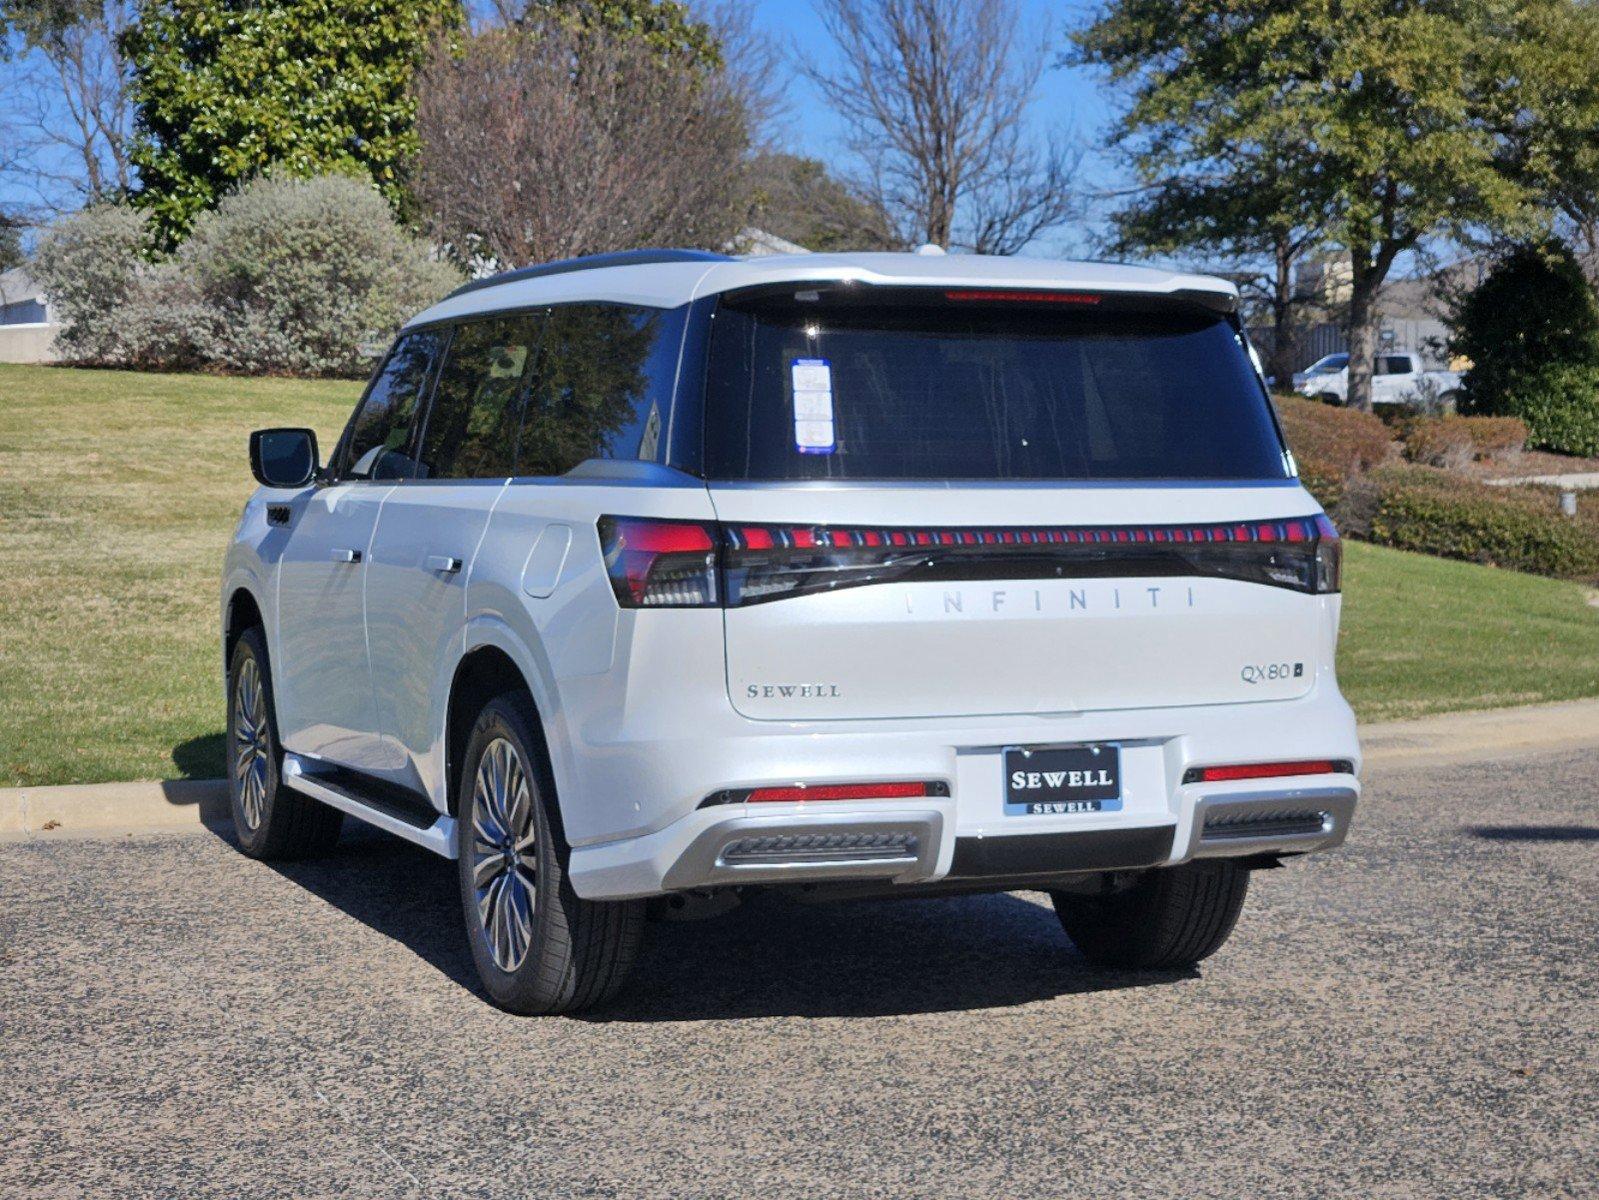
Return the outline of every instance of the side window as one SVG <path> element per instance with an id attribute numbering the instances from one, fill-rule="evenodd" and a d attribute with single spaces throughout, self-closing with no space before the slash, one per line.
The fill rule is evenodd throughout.
<path id="1" fill-rule="evenodd" d="M 508 477 L 513 474 L 529 362 L 536 353 L 542 316 L 525 315 L 473 321 L 458 325 L 439 376 L 423 436 L 418 475 L 424 479 Z"/>
<path id="2" fill-rule="evenodd" d="M 663 310 L 605 303 L 559 305 L 550 310 L 533 388 L 519 443 L 518 475 L 558 475 L 591 458 L 659 459 L 670 409 L 686 309 Z"/>
<path id="3" fill-rule="evenodd" d="M 1387 375 L 1402 375 L 1411 373 L 1411 362 L 1408 356 L 1398 355 L 1383 356 L 1379 359 L 1378 374 Z"/>
<path id="4" fill-rule="evenodd" d="M 343 475 L 347 478 L 375 480 L 409 478 L 416 474 L 416 463 L 408 457 L 423 392 L 444 340 L 441 331 L 425 330 L 401 336 L 372 382 L 352 422 L 346 442 Z"/>

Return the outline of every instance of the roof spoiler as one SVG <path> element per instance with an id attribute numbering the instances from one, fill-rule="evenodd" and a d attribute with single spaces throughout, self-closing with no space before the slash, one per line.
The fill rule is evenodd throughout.
<path id="1" fill-rule="evenodd" d="M 734 261 L 730 256 L 713 252 L 685 249 L 655 249 L 616 252 L 591 255 L 515 269 L 467 282 L 450 293 L 447 299 L 490 287 L 531 279 L 593 269 L 673 263 L 709 263 Z"/>

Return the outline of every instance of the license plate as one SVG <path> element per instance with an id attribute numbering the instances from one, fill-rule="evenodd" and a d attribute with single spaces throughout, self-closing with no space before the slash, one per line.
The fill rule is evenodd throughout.
<path id="1" fill-rule="evenodd" d="M 1122 809 L 1119 748 L 1113 745 L 1084 745 L 1052 748 L 1009 748 L 1004 751 L 1005 773 L 1005 813 L 1012 815 L 1057 815 L 1113 811 Z"/>

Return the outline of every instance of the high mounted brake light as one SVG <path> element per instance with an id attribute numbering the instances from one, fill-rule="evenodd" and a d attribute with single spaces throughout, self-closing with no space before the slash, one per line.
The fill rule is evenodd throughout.
<path id="1" fill-rule="evenodd" d="M 1033 290 L 964 289 L 944 291 L 945 299 L 954 302 L 1034 302 L 1071 304 L 1092 306 L 1101 303 L 1102 295 L 1091 293 Z"/>
<path id="2" fill-rule="evenodd" d="M 1340 588 L 1341 543 L 1331 521 L 1320 516 L 1218 523 L 1120 526 L 886 527 L 690 522 L 604 516 L 600 522 L 600 539 L 615 593 L 623 607 L 743 605 L 882 582 L 1000 579 L 1182 576 L 1232 579 L 1315 594 L 1335 592 Z"/>

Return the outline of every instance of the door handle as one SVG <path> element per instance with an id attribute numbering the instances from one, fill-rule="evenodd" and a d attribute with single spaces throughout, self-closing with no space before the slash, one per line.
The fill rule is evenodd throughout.
<path id="1" fill-rule="evenodd" d="M 358 564 L 362 562 L 362 551 L 357 549 L 335 548 L 331 552 L 332 560 L 337 563 Z"/>
<path id="2" fill-rule="evenodd" d="M 463 565 L 461 559 L 444 555 L 434 555 L 428 557 L 425 564 L 428 571 L 446 574 L 452 574 L 458 572 Z"/>

